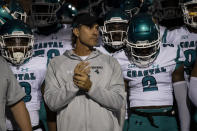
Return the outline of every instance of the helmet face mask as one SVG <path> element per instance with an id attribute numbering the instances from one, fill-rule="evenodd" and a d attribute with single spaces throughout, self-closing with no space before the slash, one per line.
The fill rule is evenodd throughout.
<path id="1" fill-rule="evenodd" d="M 130 44 L 127 44 L 127 48 L 129 48 L 129 53 L 128 53 L 130 57 L 130 60 L 136 65 L 141 68 L 143 68 L 147 67 L 153 63 L 157 56 L 159 52 L 159 39 L 151 43 L 147 42 L 149 41 L 140 42 L 136 44 L 137 43 L 129 43 L 128 41 L 126 42 Z"/>
<path id="2" fill-rule="evenodd" d="M 34 25 L 37 27 L 44 27 L 52 25 L 56 23 L 57 23 L 57 18 L 56 13 L 60 8 L 60 4 L 58 2 L 54 3 L 44 2 L 34 2 L 36 3 L 32 3 L 31 13 Z"/>
<path id="3" fill-rule="evenodd" d="M 159 47 L 160 41 L 160 35 L 159 30 L 157 26 L 153 21 L 151 16 L 144 13 L 140 14 L 139 14 L 132 18 L 130 23 L 128 32 L 128 36 L 126 40 L 126 53 L 130 61 L 140 68 L 145 68 L 149 66 L 154 62 L 157 57 L 158 53 L 159 55 L 160 45 Z"/>
<path id="4" fill-rule="evenodd" d="M 1 32 L 0 43 L 1 51 L 1 55 L 10 62 L 15 65 L 20 65 L 24 63 L 24 61 L 33 56 L 33 36 L 31 31 L 30 28 L 26 28 L 25 24 L 21 24 L 21 20 L 20 22 L 16 21 L 12 21 L 15 22 L 16 25 L 6 27 L 7 21 L 2 27 Z M 10 31 L 6 31 L 7 28 Z M 10 25 L 13 24 L 12 22 Z M 12 29 L 13 27 L 13 31 Z"/>
<path id="5" fill-rule="evenodd" d="M 111 46 L 116 49 L 121 48 L 123 47 L 125 43 L 124 40 L 126 38 L 128 29 L 128 21 L 124 21 L 126 22 L 114 22 L 104 23 L 103 35 L 103 39 L 104 43 L 110 46 Z"/>
<path id="6" fill-rule="evenodd" d="M 192 0 L 184 3 L 181 3 L 181 7 L 183 12 L 184 19 L 184 23 L 188 25 L 193 28 L 197 29 L 197 2 L 196 0 Z"/>

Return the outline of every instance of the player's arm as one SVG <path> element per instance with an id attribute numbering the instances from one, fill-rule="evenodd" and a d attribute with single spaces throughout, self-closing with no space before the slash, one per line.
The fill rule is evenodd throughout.
<path id="1" fill-rule="evenodd" d="M 49 131 L 57 131 L 57 129 L 56 124 L 57 126 L 56 121 L 56 112 L 51 111 L 45 103 L 45 107 L 47 115 L 47 123 Z"/>
<path id="2" fill-rule="evenodd" d="M 56 123 L 56 112 L 52 112 L 48 107 L 44 101 L 44 103 L 47 115 L 47 124 L 49 131 L 56 131 L 57 130 Z M 43 82 L 41 89 L 42 95 L 44 95 L 45 82 Z"/>
<path id="3" fill-rule="evenodd" d="M 30 117 L 25 105 L 23 101 L 22 100 L 17 103 L 11 106 L 10 107 L 11 110 L 13 114 L 15 119 L 21 130 L 22 131 L 32 131 L 31 123 L 30 121 Z"/>
<path id="4" fill-rule="evenodd" d="M 173 73 L 172 78 L 173 83 L 174 93 L 178 108 L 179 119 L 180 121 L 181 131 L 189 131 L 190 125 L 190 114 L 187 103 L 187 85 L 184 79 L 184 66 L 183 65 L 179 66 Z"/>
<path id="5" fill-rule="evenodd" d="M 190 98 L 194 105 L 197 107 L 197 84 L 196 86 L 197 82 L 197 59 L 196 61 L 192 71 L 190 80 L 189 95 Z"/>
<path id="6" fill-rule="evenodd" d="M 125 88 L 125 90 L 126 92 L 129 87 L 128 86 L 128 81 L 126 80 L 124 80 Z"/>

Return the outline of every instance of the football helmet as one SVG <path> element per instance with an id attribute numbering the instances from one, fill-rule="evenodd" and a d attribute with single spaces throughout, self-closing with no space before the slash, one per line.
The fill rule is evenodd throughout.
<path id="1" fill-rule="evenodd" d="M 10 10 L 8 8 L 5 2 L 0 2 L 0 25 L 3 25 L 7 20 L 11 20 L 15 18 L 10 14 Z"/>
<path id="2" fill-rule="evenodd" d="M 73 18 L 77 15 L 78 12 L 77 11 L 76 7 L 73 5 L 69 3 L 65 2 L 64 1 L 61 7 L 56 13 L 56 15 L 58 19 L 59 20 L 64 23 L 71 23 Z"/>
<path id="3" fill-rule="evenodd" d="M 182 13 L 179 5 L 179 0 L 154 0 L 152 6 L 150 7 L 152 7 L 150 11 L 149 9 L 150 13 L 154 16 L 153 17 L 160 21 L 164 20 L 168 20 L 180 18 L 182 17 Z"/>
<path id="4" fill-rule="evenodd" d="M 10 0 L 9 5 L 8 5 L 11 15 L 16 19 L 18 19 L 24 21 L 26 24 L 27 14 L 26 13 L 20 4 L 17 0 Z"/>
<path id="5" fill-rule="evenodd" d="M 122 4 L 120 6 L 121 9 L 123 10 L 131 17 L 139 13 L 141 7 L 143 3 L 139 0 L 124 0 Z"/>
<path id="6" fill-rule="evenodd" d="M 56 17 L 56 13 L 61 7 L 61 2 L 60 4 L 59 0 L 33 0 L 32 3 L 31 10 L 31 14 L 33 22 L 33 25 L 36 27 L 45 27 L 50 26 L 58 22 L 57 15 Z"/>
<path id="7" fill-rule="evenodd" d="M 153 0 L 141 0 L 142 2 L 141 9 L 140 7 L 140 12 L 148 12 L 152 6 L 153 2 Z"/>
<path id="8" fill-rule="evenodd" d="M 197 0 L 180 0 L 180 3 L 182 10 L 184 18 L 184 23 L 192 27 L 193 28 L 197 29 Z"/>
<path id="9" fill-rule="evenodd" d="M 33 37 L 32 32 L 28 25 L 26 25 L 23 21 L 16 19 L 15 19 L 7 21 L 4 25 L 3 24 L 0 30 L 0 40 L 1 54 L 2 56 L 13 64 L 15 65 L 19 65 L 23 64 L 25 60 L 31 57 L 33 53 Z"/>
<path id="10" fill-rule="evenodd" d="M 160 34 L 158 28 L 158 26 L 153 22 L 152 17 L 152 16 L 145 13 L 139 13 L 139 14 L 131 18 L 129 26 L 128 35 L 127 39 L 126 40 L 126 53 L 130 61 L 134 63 L 137 66 L 141 68 L 143 68 L 147 67 L 153 63 L 159 53 L 160 47 L 159 48 L 160 38 Z"/>
<path id="11" fill-rule="evenodd" d="M 107 12 L 112 8 L 109 4 L 108 1 L 104 0 L 83 0 L 83 2 L 79 2 L 81 0 L 76 1 L 78 2 L 77 6 L 76 5 L 78 12 L 78 14 L 87 13 L 87 12 L 94 16 L 103 17 L 106 13 Z"/>
<path id="12" fill-rule="evenodd" d="M 104 24 L 105 25 L 101 26 L 102 37 L 104 44 L 105 44 L 115 49 L 119 49 L 123 47 L 125 44 L 124 39 L 126 38 L 128 30 L 129 17 L 125 12 L 120 9 L 113 9 L 107 13 L 105 17 Z"/>

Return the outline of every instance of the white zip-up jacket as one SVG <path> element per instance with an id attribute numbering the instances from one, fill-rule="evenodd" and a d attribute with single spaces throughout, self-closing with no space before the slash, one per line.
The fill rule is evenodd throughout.
<path id="1" fill-rule="evenodd" d="M 58 131 L 121 131 L 120 126 L 118 122 L 118 117 L 117 115 L 121 108 L 126 96 L 125 94 L 123 77 L 122 75 L 120 66 L 116 59 L 110 56 L 103 54 L 97 50 L 92 52 L 85 60 L 89 62 L 91 67 L 90 78 L 92 82 L 91 89 L 87 92 L 80 91 L 78 87 L 73 83 L 73 75 L 74 69 L 78 63 L 82 61 L 80 57 L 74 54 L 72 50 L 64 52 L 64 55 L 58 56 L 51 60 L 49 64 L 45 81 L 46 86 L 44 93 L 44 98 L 46 103 L 51 110 L 57 112 L 57 125 Z"/>

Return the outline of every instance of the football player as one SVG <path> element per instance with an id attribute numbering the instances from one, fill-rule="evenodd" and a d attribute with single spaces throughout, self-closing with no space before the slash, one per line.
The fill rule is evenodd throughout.
<path id="1" fill-rule="evenodd" d="M 49 60 L 56 56 L 58 56 L 62 54 L 67 50 L 72 48 L 71 43 L 71 38 L 72 30 L 70 24 L 63 24 L 62 25 L 61 20 L 57 19 L 62 17 L 59 16 L 63 16 L 61 14 L 62 10 L 60 9 L 64 7 L 60 6 L 65 4 L 61 3 L 57 0 L 34 0 L 33 2 L 32 0 L 31 14 L 32 22 L 35 29 L 34 33 L 35 41 L 33 49 L 34 51 L 34 57 L 37 56 L 42 56 Z M 56 121 L 55 113 L 53 113 L 49 111 L 51 113 L 47 113 L 47 118 L 46 117 L 45 109 L 44 108 L 44 104 L 42 104 L 41 109 L 40 118 L 44 123 L 46 129 L 47 131 L 47 127 L 46 120 L 47 119 L 48 119 L 50 128 L 56 128 L 55 119 Z M 74 8 L 66 8 L 72 10 L 77 10 Z"/>
<path id="2" fill-rule="evenodd" d="M 0 38 L 1 54 L 10 64 L 10 66 L 18 81 L 21 86 L 25 91 L 26 95 L 23 99 L 25 103 L 29 113 L 30 114 L 31 122 L 33 130 L 39 131 L 43 131 L 42 130 L 39 124 L 39 113 L 41 100 L 41 85 L 42 85 L 44 81 L 47 64 L 47 60 L 41 57 L 36 57 L 32 58 L 33 52 L 33 45 L 34 41 L 33 38 L 33 34 L 30 27 L 21 21 L 22 20 L 12 19 L 14 20 L 9 20 L 3 25 L 2 26 L 0 30 Z M 14 131 L 14 130 L 18 130 L 18 128 L 9 110 L 6 110 L 7 120 L 6 122 L 7 126 L 7 130 Z"/>
<path id="3" fill-rule="evenodd" d="M 187 88 L 183 73 L 183 66 L 184 56 L 180 49 L 180 47 L 172 43 L 162 43 L 160 37 L 160 32 L 157 25 L 153 21 L 151 16 L 145 13 L 140 13 L 133 17 L 132 16 L 129 26 L 128 37 L 126 41 L 126 46 L 125 50 L 115 54 L 114 57 L 118 60 L 121 65 L 124 77 L 127 82 L 128 88 L 127 94 L 129 99 L 128 104 L 128 120 L 125 121 L 125 125 L 124 130 L 131 131 L 147 131 L 145 130 L 158 131 L 167 130 L 174 131 L 178 131 L 177 121 L 174 115 L 173 106 L 173 92 L 177 103 L 179 111 L 179 117 L 180 121 L 181 131 L 189 131 L 190 121 L 189 111 L 186 103 L 187 95 Z"/>
<path id="4" fill-rule="evenodd" d="M 178 40 L 177 38 L 177 45 L 178 43 L 183 50 L 186 58 L 186 59 L 184 63 L 185 77 L 188 83 L 188 87 L 191 77 L 191 73 L 195 63 L 196 57 L 196 51 L 197 33 L 197 1 L 195 0 L 181 0 L 180 3 L 182 9 L 184 21 L 185 25 L 178 29 L 173 31 L 175 32 L 171 35 L 173 35 L 179 38 Z M 194 107 L 191 105 L 192 106 L 191 109 L 192 116 L 191 125 L 193 131 L 197 130 L 197 125 L 196 127 L 197 121 L 197 114 L 196 107 Z M 191 91 L 189 87 L 189 92 L 193 91 L 191 87 Z M 192 97 L 189 98 L 194 102 Z M 189 94 L 191 94 L 190 92 Z"/>
<path id="5" fill-rule="evenodd" d="M 195 62 L 196 56 L 196 46 L 195 42 L 197 41 L 197 1 L 195 0 L 184 0 L 181 4 L 182 9 L 184 16 L 184 20 L 185 26 L 181 27 L 180 29 L 176 30 L 176 35 L 178 35 L 180 36 L 178 41 L 177 41 L 180 46 L 184 51 L 184 54 L 186 58 L 184 65 L 185 67 L 185 77 L 187 81 L 189 81 L 191 73 L 191 71 Z"/>
<path id="6" fill-rule="evenodd" d="M 44 0 L 40 1 L 36 0 L 32 3 L 31 15 L 35 29 L 35 37 L 34 52 L 34 56 L 42 56 L 46 57 L 50 59 L 61 54 L 67 49 L 71 49 L 71 31 L 70 24 L 61 24 L 58 20 L 56 14 L 61 7 L 61 5 L 57 0 L 53 1 Z"/>

